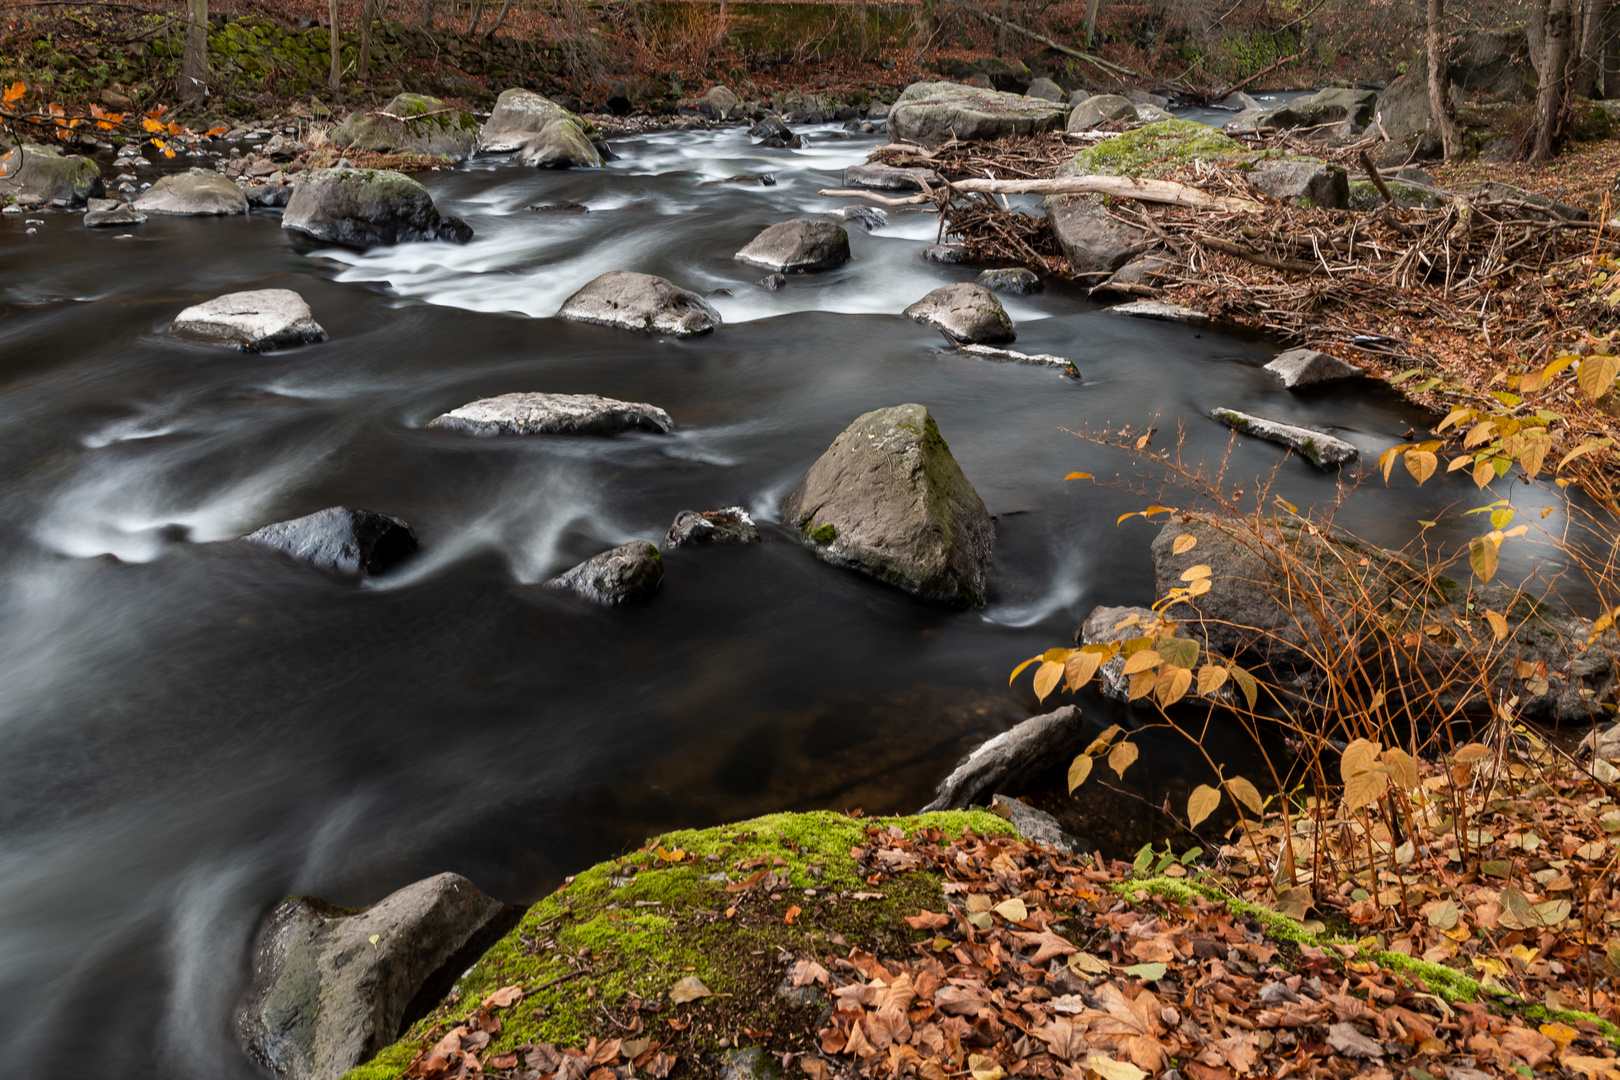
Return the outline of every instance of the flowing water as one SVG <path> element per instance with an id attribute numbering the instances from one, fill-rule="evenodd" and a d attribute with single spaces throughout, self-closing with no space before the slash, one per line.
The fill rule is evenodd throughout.
<path id="1" fill-rule="evenodd" d="M 507 902 L 533 901 L 567 874 L 658 831 L 793 807 L 913 811 L 967 748 L 1038 710 L 1026 680 L 1008 689 L 1011 667 L 1068 637 L 1091 606 L 1151 599 L 1150 524 L 1114 521 L 1143 498 L 1062 478 L 1068 471 L 1129 472 L 1130 460 L 1082 442 L 1064 429 L 1186 424 L 1186 453 L 1212 461 L 1228 449 L 1228 431 L 1201 418 L 1215 404 L 1334 429 L 1372 458 L 1425 418 L 1374 385 L 1286 393 L 1260 368 L 1277 350 L 1265 340 L 1111 315 L 1070 285 L 1007 301 L 1023 349 L 1072 357 L 1084 378 L 942 353 L 940 336 L 897 313 L 932 287 L 975 274 L 921 258 L 938 225 L 922 211 L 898 211 L 873 234 L 852 228 L 853 262 L 768 293 L 732 254 L 767 224 L 828 208 L 817 193 L 874 143 L 826 128 L 802 152 L 755 149 L 740 129 L 625 138 L 604 171 L 542 172 L 490 159 L 423 177 L 442 209 L 467 218 L 477 235 L 467 247 L 420 244 L 359 254 L 297 244 L 269 211 L 229 220 L 154 218 L 128 239 L 52 215 L 30 236 L 18 216 L 0 218 L 0 1052 L 9 1076 L 223 1079 L 258 1075 L 233 1045 L 227 1023 L 257 920 L 282 895 L 305 892 L 357 906 L 428 874 L 454 869 Z M 948 612 L 814 559 L 777 524 L 780 502 L 837 433 L 862 411 L 923 402 L 999 524 L 989 605 L 984 613 Z M 762 523 L 764 543 L 669 551 L 661 595 L 632 610 L 597 610 L 528 587 L 607 546 L 661 535 L 678 510 L 744 504 Z M 478 397 L 514 391 L 590 392 L 663 406 L 679 425 L 674 436 L 475 438 L 422 427 L 430 417 Z M 384 511 L 412 522 L 425 551 L 399 571 L 356 587 L 232 537 L 336 503 Z M 689 342 L 553 319 L 562 299 L 599 272 L 621 268 L 659 273 L 714 297 L 727 325 Z M 174 340 L 164 329 L 182 307 L 224 292 L 268 287 L 299 290 L 332 340 L 263 357 Z M 1389 544 L 1468 487 L 1357 493 L 1340 522 Z M 1335 480 L 1289 459 L 1276 492 L 1303 506 L 1334 498 Z M 1193 762 L 1166 741 L 1136 782 L 1147 790 L 1195 775 Z M 1266 474 L 1282 457 L 1278 447 L 1246 440 L 1231 451 L 1238 475 Z M 525 206 L 564 199 L 589 205 L 590 214 L 533 213 Z M 1125 714 L 1090 695 L 1081 702 L 1099 728 Z M 710 182 L 773 171 L 774 187 Z"/>

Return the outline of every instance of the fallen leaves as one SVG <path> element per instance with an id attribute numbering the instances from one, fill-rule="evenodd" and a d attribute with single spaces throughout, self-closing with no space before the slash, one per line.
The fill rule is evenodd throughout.
<path id="1" fill-rule="evenodd" d="M 686 976 L 678 981 L 671 989 L 669 993 L 669 999 L 672 1004 L 683 1004 L 703 998 L 713 996 L 713 992 L 696 976 Z"/>

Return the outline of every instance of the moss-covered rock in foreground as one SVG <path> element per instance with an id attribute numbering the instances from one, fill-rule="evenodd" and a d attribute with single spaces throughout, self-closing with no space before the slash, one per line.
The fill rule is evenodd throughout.
<path id="1" fill-rule="evenodd" d="M 1195 160 L 1216 161 L 1247 156 L 1247 152 L 1233 139 L 1214 128 L 1192 121 L 1176 119 L 1151 124 L 1123 133 L 1082 151 L 1058 170 L 1058 176 L 1079 176 L 1100 174 L 1154 177 L 1165 176 Z"/>
<path id="2" fill-rule="evenodd" d="M 479 1056 L 494 1055 L 528 1043 L 583 1045 L 609 1028 L 604 1011 L 627 1023 L 639 1003 L 663 1002 L 677 981 L 695 975 L 715 996 L 690 1005 L 664 1007 L 661 1017 L 685 1015 L 691 1022 L 671 1050 L 687 1058 L 717 1050 L 721 1039 L 775 1027 L 778 1035 L 808 1044 L 819 1005 L 777 997 L 781 951 L 811 955 L 832 946 L 896 952 L 931 935 L 908 927 L 903 917 L 944 907 L 940 877 L 924 869 L 871 886 L 860 875 L 851 854 L 874 824 L 904 830 L 937 829 L 946 834 L 1009 834 L 1009 823 L 985 812 L 946 812 L 891 819 L 855 819 L 828 812 L 774 815 L 732 825 L 666 834 L 631 855 L 594 866 L 531 908 L 520 923 L 458 982 L 451 996 L 371 1061 L 347 1073 L 344 1080 L 390 1080 L 404 1073 L 417 1053 L 476 1012 L 481 1001 L 500 988 L 517 985 L 526 993 L 519 1004 L 502 1012 L 502 1027 Z M 781 1019 L 796 1009 L 805 1013 L 801 1031 L 783 1032 Z"/>

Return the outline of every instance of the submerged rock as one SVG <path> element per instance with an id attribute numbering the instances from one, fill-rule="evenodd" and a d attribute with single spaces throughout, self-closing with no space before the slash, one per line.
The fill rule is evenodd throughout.
<path id="1" fill-rule="evenodd" d="M 1068 110 L 1061 104 L 1015 94 L 945 82 L 920 82 L 909 85 L 891 107 L 887 120 L 887 132 L 892 142 L 908 142 L 932 149 L 954 139 L 965 141 L 993 140 L 1015 135 L 1030 135 L 1062 126 Z"/>
<path id="2" fill-rule="evenodd" d="M 334 145 L 387 153 L 412 153 L 460 161 L 468 157 L 478 145 L 479 125 L 471 113 L 448 106 L 440 98 L 403 92 L 397 95 L 378 112 L 354 112 L 328 137 Z"/>
<path id="3" fill-rule="evenodd" d="M 303 233 L 323 242 L 361 249 L 407 242 L 440 241 L 464 244 L 472 238 L 472 229 L 459 218 L 439 213 L 426 189 L 416 181 L 393 170 L 315 169 L 302 175 L 282 217 L 282 229 Z"/>
<path id="4" fill-rule="evenodd" d="M 648 404 L 626 402 L 590 394 L 511 393 L 495 397 L 477 400 L 434 418 L 426 426 L 486 435 L 520 435 L 546 433 L 571 434 L 611 434 L 636 429 L 666 433 L 674 428 L 673 422 L 665 410 Z"/>
<path id="5" fill-rule="evenodd" d="M 1156 300 L 1144 300 L 1111 306 L 1107 310 L 1113 313 L 1140 318 L 1180 323 L 1186 325 L 1201 326 L 1210 322 L 1209 316 L 1205 313 L 1166 301 Z"/>
<path id="6" fill-rule="evenodd" d="M 254 948 L 252 982 L 234 1017 L 237 1035 L 249 1056 L 284 1080 L 333 1080 L 393 1042 L 419 993 L 436 1001 L 477 957 L 516 921 L 521 912 L 487 896 L 458 874 L 446 873 L 407 886 L 370 907 L 351 912 L 310 897 L 288 898 L 274 909 L 260 931 Z"/>
<path id="7" fill-rule="evenodd" d="M 1057 355 L 1044 353 L 1028 354 L 1012 350 L 977 344 L 962 344 L 954 352 L 988 360 L 1059 368 L 1076 378 L 1080 377 L 1078 371 L 1069 359 Z"/>
<path id="8" fill-rule="evenodd" d="M 976 804 L 984 804 L 998 791 L 1025 788 L 1041 775 L 1084 749 L 1087 727 L 1078 707 L 1064 706 L 1052 712 L 1028 719 L 985 742 L 971 752 L 940 785 L 933 800 L 922 810 L 960 809 Z"/>
<path id="9" fill-rule="evenodd" d="M 595 279 L 564 301 L 557 315 L 566 320 L 673 334 L 684 337 L 709 332 L 721 325 L 721 316 L 705 299 L 658 276 L 628 271 L 612 271 Z"/>
<path id="10" fill-rule="evenodd" d="M 70 206 L 84 205 L 88 199 L 101 197 L 105 192 L 97 164 L 81 155 L 64 155 L 58 148 L 25 142 L 8 142 L 0 159 L 0 202 L 9 198 L 23 203 L 48 204 L 60 199 Z"/>
<path id="11" fill-rule="evenodd" d="M 1359 377 L 1363 374 L 1359 368 L 1329 355 L 1315 350 L 1302 348 L 1285 351 L 1264 366 L 1264 370 L 1276 375 L 1287 389 L 1330 381 Z"/>
<path id="12" fill-rule="evenodd" d="M 1016 331 L 1000 302 L 989 290 L 980 285 L 969 283 L 956 283 L 935 289 L 904 310 L 903 314 L 917 322 L 933 326 L 956 342 L 997 344 L 1015 341 Z"/>
<path id="13" fill-rule="evenodd" d="M 83 222 L 86 227 L 107 227 L 132 225 L 144 223 L 148 218 L 128 203 L 115 199 L 92 199 L 88 200 Z"/>
<path id="14" fill-rule="evenodd" d="M 314 319 L 309 306 L 297 292 L 284 289 L 264 289 L 227 294 L 183 310 L 176 318 L 172 330 L 182 335 L 251 352 L 260 352 L 324 341 L 328 335 Z"/>
<path id="15" fill-rule="evenodd" d="M 375 512 L 354 510 L 342 506 L 329 508 L 307 516 L 266 526 L 244 537 L 247 542 L 274 548 L 320 569 L 356 577 L 384 573 L 417 551 L 419 543 L 411 527 L 401 519 Z"/>
<path id="16" fill-rule="evenodd" d="M 522 164 L 540 167 L 594 167 L 602 165 L 602 156 L 590 139 L 597 131 L 589 122 L 540 94 L 519 87 L 501 92 L 491 114 L 479 133 L 479 143 L 484 150 L 494 152 L 516 151 Z"/>
<path id="17" fill-rule="evenodd" d="M 676 516 L 663 540 L 664 548 L 673 548 L 696 543 L 743 543 L 760 541 L 760 536 L 754 521 L 745 509 L 739 506 L 707 511 L 682 510 Z"/>
<path id="18" fill-rule="evenodd" d="M 236 184 L 218 173 L 206 172 L 172 174 L 162 177 L 136 199 L 133 205 L 140 212 L 190 216 L 211 216 L 245 214 L 248 210 L 247 198 Z"/>
<path id="19" fill-rule="evenodd" d="M 828 216 L 847 223 L 857 224 L 869 232 L 884 227 L 889 223 L 887 214 L 882 208 L 860 205 L 852 205 L 839 208 L 829 212 Z"/>
<path id="20" fill-rule="evenodd" d="M 571 592 L 582 599 L 606 606 L 613 606 L 648 599 L 657 591 L 663 574 L 660 554 L 655 546 L 645 541 L 634 541 L 602 553 L 543 583 L 542 587 Z"/>
<path id="21" fill-rule="evenodd" d="M 994 292 L 1005 293 L 1013 295 L 1027 295 L 1042 291 L 1042 284 L 1038 275 L 1033 271 L 1023 267 L 1015 267 L 987 270 L 978 275 L 977 284 Z"/>
<path id="22" fill-rule="evenodd" d="M 850 260 L 849 234 L 840 226 L 831 222 L 806 219 L 792 219 L 768 227 L 734 256 L 737 260 L 774 271 L 822 271 L 839 267 Z"/>
<path id="23" fill-rule="evenodd" d="M 951 454 L 926 407 L 908 404 L 865 413 L 840 434 L 786 501 L 783 520 L 801 534 L 819 559 L 856 570 L 919 596 L 960 607 L 983 607 L 995 529 L 985 506 Z"/>
<path id="24" fill-rule="evenodd" d="M 1229 409 L 1215 408 L 1210 411 L 1209 416 L 1241 433 L 1292 448 L 1313 465 L 1320 469 L 1329 470 L 1356 459 L 1360 453 L 1354 445 L 1320 431 L 1266 419 Z"/>

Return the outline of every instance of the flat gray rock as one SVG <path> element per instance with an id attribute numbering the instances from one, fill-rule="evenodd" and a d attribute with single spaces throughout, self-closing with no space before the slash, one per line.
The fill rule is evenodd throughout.
<path id="1" fill-rule="evenodd" d="M 1349 204 L 1349 179 L 1345 169 L 1319 161 L 1308 160 L 1267 159 L 1257 163 L 1248 174 L 1249 182 L 1261 192 L 1280 201 L 1326 209 L 1346 209 Z"/>
<path id="2" fill-rule="evenodd" d="M 1356 459 L 1360 453 L 1354 445 L 1323 432 L 1253 416 L 1235 410 L 1216 408 L 1210 411 L 1209 416 L 1243 434 L 1248 435 L 1292 448 L 1313 465 L 1324 470 L 1329 470 Z"/>
<path id="3" fill-rule="evenodd" d="M 665 333 L 686 337 L 709 332 L 721 325 L 721 316 L 705 299 L 659 276 L 628 271 L 612 271 L 595 279 L 567 299 L 559 310 L 558 316 L 566 320 Z"/>
<path id="4" fill-rule="evenodd" d="M 931 81 L 910 84 L 892 105 L 887 118 L 887 132 L 892 142 L 906 142 L 932 149 L 954 139 L 965 141 L 993 140 L 1015 135 L 1030 135 L 1062 126 L 1068 110 L 1060 103 L 947 82 Z"/>
<path id="5" fill-rule="evenodd" d="M 332 507 L 307 516 L 266 526 L 244 537 L 245 542 L 273 548 L 320 569 L 352 577 L 381 574 L 418 551 L 420 545 L 411 527 L 401 519 L 375 512 Z"/>
<path id="6" fill-rule="evenodd" d="M 888 191 L 922 191 L 924 186 L 937 187 L 942 183 L 941 179 L 935 170 L 919 167 L 896 167 L 875 163 L 847 167 L 843 172 L 842 179 L 844 187 L 856 187 Z"/>
<path id="7" fill-rule="evenodd" d="M 716 510 L 700 511 L 683 510 L 678 513 L 663 539 L 664 548 L 669 548 L 706 543 L 742 543 L 759 542 L 760 535 L 751 515 L 742 507 L 734 506 Z"/>
<path id="8" fill-rule="evenodd" d="M 1165 301 L 1155 300 L 1143 300 L 1111 306 L 1107 310 L 1113 313 L 1135 317 L 1199 326 L 1204 325 L 1211 321 L 1206 313 Z"/>
<path id="9" fill-rule="evenodd" d="M 114 199 L 90 199 L 87 203 L 87 211 L 82 221 L 86 227 L 108 227 L 134 225 L 143 223 L 148 219 L 128 203 Z"/>
<path id="10" fill-rule="evenodd" d="M 445 873 L 408 886 L 360 911 L 340 909 L 309 896 L 282 900 L 266 921 L 255 942 L 252 982 L 234 1017 L 238 1036 L 248 1055 L 283 1080 L 335 1080 L 397 1039 L 409 1004 L 425 988 L 443 993 L 514 920 L 515 910 L 485 895 L 459 874 Z"/>
<path id="11" fill-rule="evenodd" d="M 314 319 L 308 305 L 298 293 L 284 289 L 264 289 L 227 294 L 183 310 L 175 319 L 172 330 L 178 334 L 251 352 L 260 352 L 324 341 L 329 335 Z"/>
<path id="12" fill-rule="evenodd" d="M 1138 107 L 1122 95 L 1102 94 L 1086 98 L 1075 106 L 1068 119 L 1067 131 L 1085 131 L 1110 121 L 1134 121 L 1138 119 Z"/>
<path id="13" fill-rule="evenodd" d="M 425 187 L 398 171 L 340 168 L 314 170 L 301 174 L 282 216 L 282 229 L 305 234 L 323 242 L 359 249 L 410 242 L 441 241 L 465 245 L 472 237 L 472 229 L 461 219 L 439 213 Z"/>
<path id="14" fill-rule="evenodd" d="M 982 286 L 969 283 L 956 283 L 935 289 L 904 310 L 903 314 L 914 321 L 935 327 L 954 341 L 967 344 L 997 344 L 1015 341 L 1016 333 L 1011 320 L 994 294 Z"/>
<path id="15" fill-rule="evenodd" d="M 215 172 L 190 172 L 163 176 L 133 202 L 134 209 L 140 212 L 190 216 L 221 216 L 247 213 L 248 207 L 245 195 L 233 181 Z"/>
<path id="16" fill-rule="evenodd" d="M 425 426 L 485 435 L 570 434 L 609 434 L 638 429 L 660 433 L 673 431 L 673 421 L 663 409 L 647 404 L 626 402 L 590 394 L 511 393 L 491 398 L 480 399 L 434 418 Z"/>
<path id="17" fill-rule="evenodd" d="M 922 597 L 959 607 L 982 608 L 994 541 L 994 525 L 980 497 L 960 469 L 927 409 L 915 403 L 865 413 L 845 429 L 812 467 L 785 504 L 783 522 L 798 530 L 818 559 L 853 569 Z"/>
<path id="18" fill-rule="evenodd" d="M 1042 774 L 1067 761 L 1084 748 L 1087 726 L 1078 708 L 1071 705 L 1025 720 L 977 747 L 955 768 L 936 790 L 935 798 L 923 808 L 923 812 L 964 808 L 972 805 L 985 803 L 999 790 L 1017 790 L 1034 782 Z"/>
<path id="19" fill-rule="evenodd" d="M 1286 351 L 1265 365 L 1265 370 L 1277 376 L 1286 388 L 1291 388 L 1362 376 L 1362 370 L 1348 363 L 1316 350 L 1301 348 Z"/>
<path id="20" fill-rule="evenodd" d="M 479 132 L 479 144 L 484 150 L 494 152 L 517 151 L 519 163 L 540 167 L 596 167 L 602 164 L 602 156 L 590 139 L 597 132 L 587 121 L 540 94 L 519 87 L 501 92 L 491 115 Z"/>
<path id="21" fill-rule="evenodd" d="M 633 541 L 602 553 L 544 582 L 543 587 L 572 593 L 582 599 L 605 606 L 615 606 L 648 599 L 658 590 L 663 574 L 661 558 L 657 548 L 647 541 Z"/>
<path id="22" fill-rule="evenodd" d="M 1328 87 L 1265 113 L 1261 120 L 1263 126 L 1282 128 L 1320 127 L 1347 121 L 1358 129 L 1366 127 L 1372 121 L 1378 98 L 1377 91 L 1338 87 Z"/>
<path id="23" fill-rule="evenodd" d="M 793 219 L 771 225 L 734 256 L 737 260 L 778 272 L 807 271 L 821 271 L 835 268 L 849 261 L 850 253 L 848 234 L 842 227 L 831 222 L 806 219 Z"/>
<path id="24" fill-rule="evenodd" d="M 1097 849 L 1095 844 L 1066 830 L 1053 816 L 1014 797 L 998 793 L 993 796 L 991 806 L 992 811 L 1004 816 L 1024 840 L 1044 845 L 1072 855 L 1086 854 Z"/>

